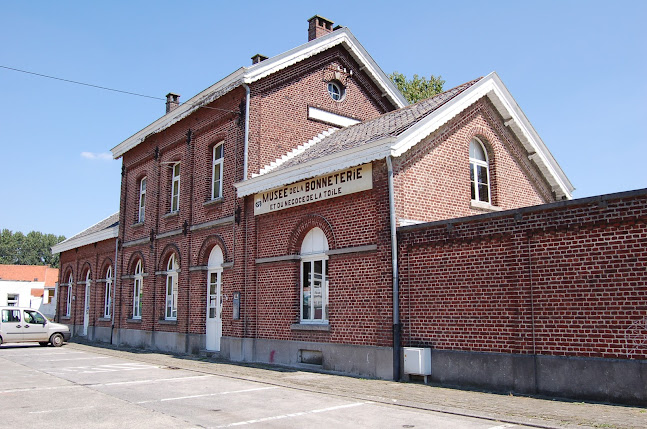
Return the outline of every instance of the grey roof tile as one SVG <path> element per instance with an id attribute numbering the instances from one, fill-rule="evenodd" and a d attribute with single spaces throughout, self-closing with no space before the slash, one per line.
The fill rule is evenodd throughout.
<path id="1" fill-rule="evenodd" d="M 328 155 L 347 150 L 387 137 L 396 137 L 483 78 L 478 78 L 432 97 L 394 111 L 382 115 L 376 118 L 359 123 L 340 130 L 327 137 L 301 154 L 284 163 L 274 171 L 277 171 L 314 160 Z"/>

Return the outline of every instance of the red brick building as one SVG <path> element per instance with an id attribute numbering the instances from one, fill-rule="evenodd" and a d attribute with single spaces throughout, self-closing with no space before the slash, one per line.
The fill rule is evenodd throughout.
<path id="1" fill-rule="evenodd" d="M 189 353 L 216 352 L 229 359 L 299 365 L 318 365 L 327 369 L 383 378 L 400 378 L 400 334 L 413 335 L 407 324 L 401 331 L 398 265 L 397 228 L 569 200 L 573 187 L 495 72 L 410 106 L 348 29 L 316 16 L 309 21 L 309 42 L 271 59 L 256 55 L 251 66 L 242 68 L 180 105 L 177 94 L 168 94 L 166 114 L 112 149 L 114 157 L 122 159 L 121 201 L 118 220 L 112 217 L 53 248 L 61 253 L 59 308 L 69 309 L 60 320 L 76 326 L 76 332 L 95 340 Z"/>

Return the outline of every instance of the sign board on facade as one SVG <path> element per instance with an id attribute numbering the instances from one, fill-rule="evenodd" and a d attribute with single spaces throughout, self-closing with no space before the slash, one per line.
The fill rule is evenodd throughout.
<path id="1" fill-rule="evenodd" d="M 316 177 L 281 187 L 262 192 L 255 195 L 254 215 L 259 215 L 337 197 L 371 189 L 372 185 L 372 163 L 358 166 L 321 176 Z"/>

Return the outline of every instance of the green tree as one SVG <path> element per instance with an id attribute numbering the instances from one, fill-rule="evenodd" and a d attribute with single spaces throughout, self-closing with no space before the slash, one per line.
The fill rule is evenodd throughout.
<path id="1" fill-rule="evenodd" d="M 388 76 L 391 80 L 410 103 L 414 103 L 421 100 L 426 99 L 443 92 L 443 86 L 445 82 L 440 75 L 438 77 L 431 75 L 429 79 L 414 74 L 412 79 L 408 79 L 404 74 L 395 71 Z"/>
<path id="2" fill-rule="evenodd" d="M 65 237 L 33 231 L 25 235 L 21 232 L 14 233 L 7 229 L 3 229 L 0 233 L 0 264 L 29 265 L 48 265 L 55 267 L 59 267 L 59 255 L 51 253 L 51 246 L 63 241 Z"/>

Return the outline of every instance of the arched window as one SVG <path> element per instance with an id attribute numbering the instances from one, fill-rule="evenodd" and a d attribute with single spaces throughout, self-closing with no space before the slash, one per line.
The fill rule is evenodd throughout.
<path id="1" fill-rule="evenodd" d="M 303 240 L 301 248 L 301 291 L 300 296 L 301 306 L 301 323 L 327 323 L 328 319 L 328 266 L 327 261 L 328 241 L 323 231 L 319 228 L 315 227 L 308 232 Z"/>
<path id="2" fill-rule="evenodd" d="M 112 265 L 107 268 L 105 279 L 105 284 L 104 307 L 104 318 L 111 318 L 111 301 L 113 280 Z"/>
<path id="3" fill-rule="evenodd" d="M 72 294 L 73 288 L 73 277 L 71 272 L 68 278 L 67 292 L 66 309 L 66 314 L 65 312 L 66 317 L 70 317 L 71 313 Z"/>
<path id="4" fill-rule="evenodd" d="M 171 191 L 171 203 L 170 212 L 177 212 L 180 208 L 179 204 L 180 200 L 180 163 L 178 162 L 172 165 Z"/>
<path id="5" fill-rule="evenodd" d="M 133 306 L 133 312 L 132 319 L 141 319 L 142 314 L 143 292 L 143 275 L 142 262 L 140 259 L 137 263 L 134 274 Z"/>
<path id="6" fill-rule="evenodd" d="M 140 223 L 145 221 L 145 212 L 146 198 L 146 194 L 147 178 L 143 177 L 140 181 L 139 199 L 139 203 L 138 222 Z"/>
<path id="7" fill-rule="evenodd" d="M 470 170 L 471 192 L 471 200 L 489 203 L 491 203 L 490 195 L 489 174 L 489 167 L 487 153 L 483 145 L 478 139 L 474 138 L 470 143 L 469 150 Z"/>
<path id="8" fill-rule="evenodd" d="M 211 199 L 214 200 L 222 197 L 222 189 L 223 167 L 223 144 L 222 142 L 214 146 L 212 156 L 212 190 Z"/>
<path id="9" fill-rule="evenodd" d="M 177 318 L 178 283 L 178 276 L 179 266 L 173 253 L 169 259 L 167 265 L 166 294 L 166 305 L 165 320 L 176 320 Z"/>

